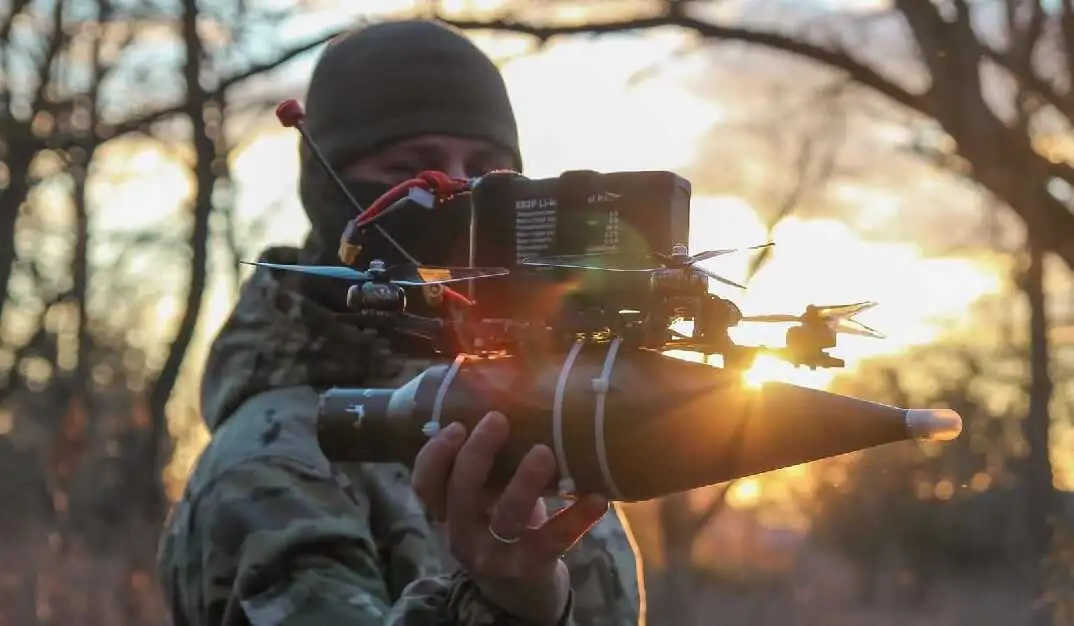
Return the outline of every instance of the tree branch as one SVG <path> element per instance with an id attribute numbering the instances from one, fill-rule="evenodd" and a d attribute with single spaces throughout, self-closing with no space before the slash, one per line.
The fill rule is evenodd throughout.
<path id="1" fill-rule="evenodd" d="M 29 128 L 31 120 L 17 122 L 9 116 L 5 125 L 7 158 L 5 162 L 9 169 L 9 186 L 0 196 L 0 318 L 5 307 L 7 287 L 15 260 L 14 236 L 20 207 L 25 201 L 30 191 L 30 185 L 28 181 L 29 165 L 36 153 L 45 148 L 47 137 L 35 137 Z M 338 33 L 332 32 L 310 40 L 286 50 L 271 60 L 253 66 L 222 79 L 214 90 L 206 95 L 210 98 L 222 98 L 227 91 L 249 79 L 282 66 L 296 57 L 325 43 Z M 185 112 L 187 105 L 184 101 L 172 105 L 135 115 L 111 127 L 109 135 L 113 137 L 134 132 L 144 132 L 154 123 Z M 73 100 L 51 104 L 52 109 L 73 109 L 75 104 Z M 7 96 L 6 88 L 0 95 Z"/>
<path id="2" fill-rule="evenodd" d="M 672 15 L 614 20 L 573 25 L 549 25 L 545 26 L 505 19 L 473 20 L 441 18 L 444 22 L 464 30 L 488 30 L 528 35 L 544 41 L 556 36 L 579 35 L 599 35 L 671 27 L 689 30 L 708 40 L 736 41 L 764 46 L 771 49 L 807 59 L 846 73 L 856 82 L 868 87 L 913 110 L 927 113 L 925 94 L 915 94 L 844 50 L 837 48 L 829 48 L 799 40 L 780 33 L 714 24 L 691 17 Z"/>
<path id="3" fill-rule="evenodd" d="M 313 49 L 329 41 L 341 31 L 336 31 L 313 39 L 298 45 L 285 51 L 270 61 L 254 65 L 242 71 L 221 79 L 215 89 L 205 94 L 210 98 L 216 98 L 220 97 L 232 88 L 249 79 L 277 68 L 292 60 L 296 57 Z M 168 117 L 182 113 L 188 105 L 183 101 L 170 106 L 140 114 L 116 124 L 113 128 L 115 135 L 144 131 L 147 127 Z"/>
<path id="4" fill-rule="evenodd" d="M 693 532 L 691 536 L 696 536 L 702 532 L 726 507 L 730 490 L 737 481 L 733 480 L 725 484 L 719 493 L 708 506 L 695 517 L 693 521 Z"/>
<path id="5" fill-rule="evenodd" d="M 1005 70 L 1022 88 L 1033 92 L 1045 102 L 1054 108 L 1069 121 L 1074 125 L 1074 101 L 1060 93 L 1053 84 L 1031 69 L 1027 70 L 1018 68 L 1021 64 L 1016 61 L 1011 53 L 998 50 L 981 42 L 980 47 L 983 56 Z"/>
<path id="6" fill-rule="evenodd" d="M 0 60 L 0 67 L 8 77 L 12 74 L 11 54 L 9 48 L 12 30 L 15 20 L 30 4 L 30 0 L 13 0 L 12 4 L 7 15 L 0 24 L 0 53 L 2 53 L 2 60 Z M 10 80 L 4 88 L 0 89 L 0 111 L 9 114 L 11 99 Z"/>
<path id="7" fill-rule="evenodd" d="M 838 145 L 832 146 L 818 157 L 817 146 L 822 136 L 836 130 L 833 126 L 842 126 L 845 122 L 840 112 L 834 110 L 833 103 L 847 86 L 849 81 L 844 80 L 823 90 L 824 95 L 829 99 L 826 109 L 822 113 L 824 122 L 821 128 L 804 139 L 798 153 L 795 164 L 795 180 L 789 192 L 783 197 L 776 212 L 766 223 L 767 236 L 771 240 L 774 229 L 797 209 L 806 195 L 815 187 L 830 178 L 835 169 Z M 746 284 L 752 281 L 758 272 L 771 257 L 772 247 L 764 249 L 752 259 L 747 269 Z M 810 169 L 818 159 L 820 163 L 811 177 Z"/>
<path id="8" fill-rule="evenodd" d="M 37 76 L 38 82 L 32 102 L 32 107 L 36 110 L 42 108 L 50 84 L 52 80 L 53 68 L 56 58 L 62 48 L 67 37 L 64 27 L 64 12 L 65 4 L 64 0 L 55 0 L 52 13 L 52 29 L 46 48 L 37 66 Z"/>
<path id="9" fill-rule="evenodd" d="M 0 44 L 6 44 L 9 42 L 11 30 L 16 18 L 22 13 L 25 8 L 29 6 L 31 0 L 14 0 L 9 10 L 7 15 L 0 23 Z"/>
<path id="10" fill-rule="evenodd" d="M 599 35 L 670 27 L 691 31 L 706 39 L 750 43 L 803 58 L 845 73 L 850 79 L 918 113 L 936 120 L 957 143 L 959 154 L 971 162 L 973 179 L 1013 208 L 1032 232 L 1061 257 L 1068 267 L 1074 268 L 1074 243 L 1066 233 L 1074 232 L 1074 214 L 1047 193 L 1049 166 L 1033 148 L 1028 137 L 1008 127 L 990 107 L 984 96 L 980 67 L 986 55 L 970 24 L 968 3 L 958 8 L 952 21 L 946 21 L 930 0 L 896 0 L 896 7 L 908 24 L 929 71 L 930 85 L 923 93 L 913 93 L 838 46 L 826 47 L 775 32 L 713 24 L 690 17 L 667 15 L 568 25 L 540 25 L 507 19 L 475 20 L 445 19 L 460 29 L 502 31 L 528 35 L 544 40 L 561 35 Z"/>

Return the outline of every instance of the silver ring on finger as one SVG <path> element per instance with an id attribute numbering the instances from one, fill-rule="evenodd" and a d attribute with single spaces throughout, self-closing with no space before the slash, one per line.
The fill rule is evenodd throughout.
<path id="1" fill-rule="evenodd" d="M 521 539 L 521 537 L 507 538 L 501 535 L 489 524 L 487 528 L 489 534 L 498 542 L 505 545 L 512 545 L 518 543 Z"/>

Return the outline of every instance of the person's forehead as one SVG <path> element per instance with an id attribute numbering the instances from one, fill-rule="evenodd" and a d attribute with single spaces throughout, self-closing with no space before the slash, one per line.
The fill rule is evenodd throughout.
<path id="1" fill-rule="evenodd" d="M 506 151 L 486 140 L 473 138 L 434 134 L 412 137 L 393 143 L 382 150 L 379 154 L 386 156 L 413 154 L 420 154 L 441 155 L 445 154 L 458 155 L 487 155 L 502 154 L 509 157 Z"/>

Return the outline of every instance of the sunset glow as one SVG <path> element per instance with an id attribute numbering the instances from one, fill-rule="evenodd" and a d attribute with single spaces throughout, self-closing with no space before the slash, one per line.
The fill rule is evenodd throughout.
<path id="1" fill-rule="evenodd" d="M 721 104 L 698 99 L 667 79 L 626 86 L 628 76 L 670 45 L 665 41 L 574 42 L 505 64 L 504 73 L 516 104 L 528 174 L 546 177 L 574 167 L 608 171 L 638 169 L 677 169 L 690 164 L 705 131 L 721 120 Z M 771 233 L 777 247 L 746 293 L 716 285 L 719 295 L 733 298 L 745 313 L 799 313 L 809 303 L 845 303 L 869 299 L 880 303 L 860 319 L 887 334 L 886 340 L 841 337 L 837 354 L 853 363 L 870 356 L 895 353 L 935 340 L 939 331 L 935 322 L 959 316 L 977 299 L 1000 288 L 997 270 L 965 258 L 928 259 L 913 243 L 876 243 L 865 240 L 842 221 L 788 218 Z M 284 204 L 265 236 L 266 244 L 301 244 L 308 224 L 297 201 L 297 134 L 269 123 L 234 155 L 232 162 L 240 192 L 237 205 L 240 218 L 250 219 L 275 202 Z M 693 201 L 690 249 L 749 246 L 769 239 L 756 209 L 737 197 L 699 197 Z M 803 373 L 763 359 L 751 374 L 751 380 L 780 378 L 822 385 L 831 377 L 822 373 Z M 733 329 L 733 336 L 742 343 L 781 345 L 787 325 L 752 324 Z M 861 212 L 881 219 L 897 219 L 883 196 L 847 187 L 841 191 L 861 199 Z M 744 254 L 711 261 L 706 266 L 735 280 L 743 280 L 750 258 Z M 169 177 L 155 187 L 153 195 L 183 198 L 188 183 Z M 228 299 L 215 298 L 207 312 L 210 328 L 221 324 L 231 305 Z M 136 195 L 128 190 L 122 203 L 135 202 Z M 564 91 L 575 95 L 568 100 L 555 95 Z"/>
<path id="2" fill-rule="evenodd" d="M 666 36 L 571 41 L 502 64 L 516 107 L 528 175 L 551 176 L 575 167 L 607 171 L 649 169 L 679 170 L 693 164 L 705 138 L 726 118 L 725 102 L 693 95 L 670 75 L 628 85 L 631 75 L 673 50 L 680 39 Z M 777 246 L 746 292 L 713 285 L 719 295 L 735 300 L 745 314 L 800 313 L 807 304 L 840 304 L 872 299 L 880 304 L 859 318 L 888 335 L 883 340 L 841 336 L 834 355 L 847 360 L 849 368 L 872 356 L 896 354 L 938 338 L 943 321 L 958 320 L 976 300 L 1001 288 L 1000 271 L 979 258 L 929 258 L 916 244 L 868 241 L 843 220 L 789 217 L 770 233 Z M 248 222 L 274 204 L 280 204 L 278 214 L 262 237 L 264 245 L 298 245 L 309 227 L 297 199 L 297 135 L 268 121 L 235 151 L 231 161 L 238 190 L 236 212 L 240 224 Z M 116 170 L 134 173 L 126 178 L 115 176 L 97 192 L 108 195 L 108 207 L 98 223 L 109 227 L 123 223 L 148 205 L 178 207 L 189 194 L 190 179 L 166 163 L 182 156 L 139 149 L 115 152 L 111 162 Z M 743 247 L 770 240 L 761 217 L 771 207 L 755 207 L 733 193 L 715 197 L 697 194 L 692 204 L 691 251 L 718 247 Z M 855 199 L 856 219 L 882 223 L 898 220 L 895 189 L 856 187 L 846 182 L 836 190 L 843 200 Z M 833 377 L 832 371 L 799 369 L 771 357 L 761 357 L 744 378 L 752 385 L 776 379 L 812 387 L 825 387 Z M 217 274 L 207 303 L 199 336 L 188 357 L 199 365 L 209 342 L 230 311 L 233 296 L 226 291 L 226 278 Z M 786 324 L 744 324 L 732 330 L 732 337 L 744 344 L 783 346 Z M 707 262 L 705 266 L 734 280 L 744 280 L 750 257 L 741 253 Z M 176 457 L 177 466 L 187 466 L 205 437 L 188 434 L 192 438 Z M 739 158 L 760 176 L 769 175 L 766 157 L 745 152 Z M 174 301 L 159 302 L 160 329 L 171 327 L 177 310 Z M 478 39 L 491 50 L 505 47 L 501 40 Z M 748 500 L 751 487 L 739 487 L 738 497 Z"/>
<path id="3" fill-rule="evenodd" d="M 762 490 L 760 482 L 754 478 L 748 478 L 736 482 L 734 485 L 730 486 L 727 495 L 727 501 L 730 506 L 737 508 L 745 508 L 756 505 L 761 498 Z"/>

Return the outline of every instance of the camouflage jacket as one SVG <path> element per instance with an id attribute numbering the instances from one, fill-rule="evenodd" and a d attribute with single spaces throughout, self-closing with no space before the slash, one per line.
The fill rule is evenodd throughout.
<path id="1" fill-rule="evenodd" d="M 431 522 L 410 487 L 407 467 L 391 464 L 329 464 L 317 446 L 313 420 L 319 389 L 334 384 L 394 386 L 432 363 L 390 356 L 369 336 L 335 321 L 285 278 L 261 269 L 245 284 L 238 304 L 211 348 L 202 386 L 202 414 L 212 436 L 162 534 L 159 557 L 160 574 L 175 626 L 437 625 L 482 626 L 518 624 L 487 602 L 445 551 L 438 526 Z M 581 626 L 632 626 L 644 624 L 643 584 L 634 544 L 620 512 L 615 508 L 565 556 L 574 589 L 566 623 Z M 272 261 L 294 263 L 290 249 L 275 249 Z"/>

